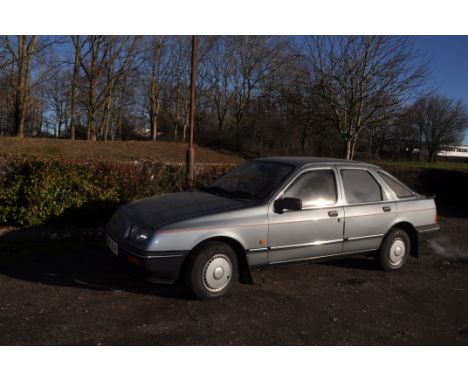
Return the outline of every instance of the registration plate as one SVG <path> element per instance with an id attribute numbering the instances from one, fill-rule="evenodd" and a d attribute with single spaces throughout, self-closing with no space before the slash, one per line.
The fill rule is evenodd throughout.
<path id="1" fill-rule="evenodd" d="M 118 255 L 118 245 L 111 237 L 107 235 L 106 237 L 106 241 L 107 245 L 110 249 L 115 255 Z"/>

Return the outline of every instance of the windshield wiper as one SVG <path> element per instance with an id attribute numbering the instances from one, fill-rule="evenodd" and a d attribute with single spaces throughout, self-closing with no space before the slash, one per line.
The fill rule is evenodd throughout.
<path id="1" fill-rule="evenodd" d="M 242 190 L 236 190 L 229 193 L 233 196 L 236 196 L 242 198 L 246 198 L 255 200 L 259 200 L 260 198 L 259 196 L 254 193 Z"/>
<path id="2" fill-rule="evenodd" d="M 205 192 L 217 195 L 227 196 L 230 197 L 247 199 L 258 200 L 260 199 L 260 197 L 253 193 L 241 190 L 232 191 L 228 191 L 220 187 L 216 186 L 210 186 L 206 187 L 203 187 L 199 188 L 199 191 Z"/>
<path id="3" fill-rule="evenodd" d="M 200 191 L 214 194 L 221 195 L 230 195 L 230 192 L 220 187 L 216 186 L 206 186 L 208 187 L 203 187 L 199 188 Z"/>

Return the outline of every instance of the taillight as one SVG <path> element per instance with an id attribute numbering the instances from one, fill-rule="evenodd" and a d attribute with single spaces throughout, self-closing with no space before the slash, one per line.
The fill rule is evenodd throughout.
<path id="1" fill-rule="evenodd" d="M 436 210 L 434 218 L 434 221 L 437 225 L 438 221 L 438 217 L 437 210 Z"/>

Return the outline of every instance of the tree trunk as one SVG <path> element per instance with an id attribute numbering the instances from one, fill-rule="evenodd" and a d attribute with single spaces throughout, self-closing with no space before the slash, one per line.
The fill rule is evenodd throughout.
<path id="1" fill-rule="evenodd" d="M 182 142 L 185 143 L 186 141 L 186 135 L 187 129 L 189 122 L 189 98 L 188 96 L 185 101 L 184 111 L 185 111 L 183 127 Z"/>
<path id="2" fill-rule="evenodd" d="M 96 107 L 96 81 L 93 79 L 91 79 L 89 84 L 88 115 L 88 140 L 95 141 L 97 140 L 96 127 L 96 116 L 97 112 Z"/>
<path id="3" fill-rule="evenodd" d="M 177 144 L 178 140 L 178 136 L 179 118 L 179 87 L 177 87 L 176 94 L 176 109 L 175 116 L 174 135 L 174 140 Z"/>
<path id="4" fill-rule="evenodd" d="M 111 116 L 112 95 L 112 88 L 111 90 L 110 88 L 109 93 L 106 97 L 107 98 L 105 103 L 104 116 L 103 120 L 104 134 L 104 141 L 107 141 L 109 129 L 109 124 Z"/>
<path id="5" fill-rule="evenodd" d="M 88 127 L 88 140 L 95 141 L 97 140 L 96 129 L 96 119 L 95 112 L 91 112 L 89 116 Z"/>
<path id="6" fill-rule="evenodd" d="M 154 112 L 153 110 L 151 111 L 150 120 L 151 139 L 154 141 L 158 140 L 157 139 L 158 127 L 158 120 L 157 122 L 159 107 L 159 103 L 157 103 L 154 107 Z"/>
<path id="7" fill-rule="evenodd" d="M 300 145 L 301 143 L 301 155 L 304 155 L 305 151 L 305 145 L 307 137 L 307 126 L 303 126 L 302 131 Z"/>
<path id="8" fill-rule="evenodd" d="M 22 120 L 23 114 L 20 102 L 20 99 L 21 95 L 17 95 L 17 98 L 15 102 L 15 117 L 16 133 L 18 138 L 24 138 L 24 120 Z"/>
<path id="9" fill-rule="evenodd" d="M 151 85 L 150 94 L 150 127 L 151 139 L 155 141 L 157 140 L 158 120 L 157 122 L 159 111 L 159 105 L 158 94 L 159 90 L 157 89 L 157 85 L 155 81 L 152 81 Z"/>
<path id="10" fill-rule="evenodd" d="M 75 59 L 74 66 L 72 83 L 71 92 L 71 102 L 70 111 L 71 115 L 70 126 L 70 136 L 71 140 L 74 140 L 76 135 L 76 127 L 77 123 L 76 112 L 76 91 L 78 83 L 80 66 L 81 47 L 81 43 L 78 36 L 75 45 Z"/>
<path id="11" fill-rule="evenodd" d="M 242 116 L 238 114 L 237 116 L 236 114 L 236 146 L 237 150 L 240 150 L 241 148 L 241 130 Z"/>
<path id="12" fill-rule="evenodd" d="M 345 144 L 346 150 L 345 157 L 347 160 L 351 160 L 352 158 L 352 151 L 351 138 L 345 138 Z"/>
<path id="13" fill-rule="evenodd" d="M 26 58 L 26 36 L 18 36 L 18 65 L 17 82 L 17 86 L 15 104 L 15 119 L 17 134 L 17 138 L 24 138 L 24 130 L 25 112 L 24 107 L 25 95 L 24 91 L 25 87 L 25 82 L 26 72 L 25 68 L 26 64 L 25 62 Z"/>

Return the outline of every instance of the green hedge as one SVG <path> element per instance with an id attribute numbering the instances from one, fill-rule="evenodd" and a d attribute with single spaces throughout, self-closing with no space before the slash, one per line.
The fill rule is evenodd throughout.
<path id="1" fill-rule="evenodd" d="M 395 165 L 382 165 L 384 168 L 418 192 L 426 194 L 432 194 L 436 195 L 436 200 L 438 207 L 456 208 L 459 212 L 468 213 L 468 171 L 456 169 L 442 169 L 428 168 L 406 167 L 399 166 L 396 161 Z"/>
<path id="2" fill-rule="evenodd" d="M 0 159 L 0 223 L 28 227 L 41 225 L 48 222 L 72 224 L 104 224 L 118 205 L 139 198 L 183 190 L 185 174 L 183 165 L 146 161 L 122 162 L 105 161 L 65 162 L 10 158 Z M 407 168 L 396 165 L 385 165 L 386 169 L 415 189 L 420 192 L 437 194 L 437 205 L 451 207 L 467 212 L 468 171 L 411 168 Z M 197 164 L 196 169 L 196 186 L 205 185 L 235 166 L 227 164 Z"/>
<path id="3" fill-rule="evenodd" d="M 88 162 L 65 162 L 22 159 L 24 160 L 5 160 L 0 163 L 0 223 L 27 227 L 36 226 L 49 222 L 83 223 L 88 224 L 105 222 L 118 205 L 136 199 L 154 195 L 183 190 L 185 173 L 183 165 L 158 163 L 149 161 L 119 162 L 92 161 Z M 196 165 L 196 186 L 207 184 L 230 169 L 233 165 Z"/>

